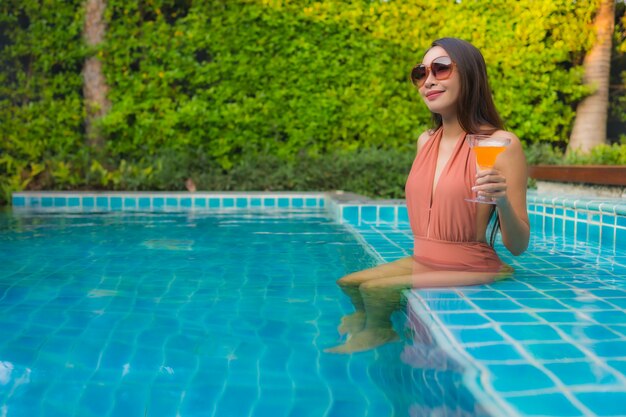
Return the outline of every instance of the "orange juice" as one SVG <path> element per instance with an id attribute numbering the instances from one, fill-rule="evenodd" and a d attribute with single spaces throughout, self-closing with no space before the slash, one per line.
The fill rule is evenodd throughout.
<path id="1" fill-rule="evenodd" d="M 477 162 L 481 169 L 487 169 L 492 167 L 495 163 L 496 158 L 499 154 L 505 150 L 505 146 L 474 146 L 473 149 L 477 158 Z"/>

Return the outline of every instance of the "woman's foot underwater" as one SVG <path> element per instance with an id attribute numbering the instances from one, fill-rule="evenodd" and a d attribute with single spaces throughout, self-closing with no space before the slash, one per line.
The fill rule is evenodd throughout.
<path id="1" fill-rule="evenodd" d="M 325 352 L 332 353 L 345 353 L 360 352 L 372 349 L 387 343 L 395 341 L 400 339 L 397 333 L 391 328 L 373 328 L 369 329 L 364 329 L 348 337 L 345 343 L 331 348 L 325 349 Z"/>
<path id="2" fill-rule="evenodd" d="M 357 311 L 353 313 L 342 317 L 340 325 L 338 327 L 338 331 L 340 335 L 349 334 L 351 335 L 360 331 L 365 327 L 366 315 L 364 311 Z"/>

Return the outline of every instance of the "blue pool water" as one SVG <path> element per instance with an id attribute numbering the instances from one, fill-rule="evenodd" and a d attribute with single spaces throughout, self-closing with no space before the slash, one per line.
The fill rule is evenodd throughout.
<path id="1" fill-rule="evenodd" d="M 404 340 L 352 356 L 325 354 L 323 349 L 341 342 L 335 329 L 340 316 L 353 310 L 333 281 L 344 273 L 410 254 L 412 240 L 405 206 L 392 202 L 380 202 L 339 194 L 303 193 L 76 193 L 30 192 L 13 194 L 13 214 L 0 215 L 0 416 L 225 416 L 364 416 L 511 417 L 626 416 L 626 205 L 623 200 L 529 194 L 528 203 L 532 232 L 529 250 L 521 257 L 511 257 L 498 241 L 495 248 L 516 270 L 510 279 L 478 287 L 405 290 L 407 306 L 394 315 L 394 324 Z"/>
<path id="2" fill-rule="evenodd" d="M 461 386 L 460 374 L 452 369 L 425 369 L 412 365 L 407 343 L 395 343 L 358 355 L 327 354 L 322 350 L 341 342 L 336 329 L 340 317 L 352 309 L 334 281 L 345 273 L 373 265 L 377 261 L 353 235 L 319 209 L 224 210 L 164 213 L 105 212 L 101 213 L 0 213 L 0 417 L 76 416 L 85 417 L 171 416 L 415 416 L 415 410 L 435 409 L 443 403 L 480 416 L 481 410 Z"/>

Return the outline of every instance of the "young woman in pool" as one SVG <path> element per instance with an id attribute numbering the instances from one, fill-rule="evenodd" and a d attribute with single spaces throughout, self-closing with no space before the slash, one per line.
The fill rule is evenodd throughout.
<path id="1" fill-rule="evenodd" d="M 338 280 L 339 286 L 351 300 L 356 311 L 342 319 L 338 332 L 349 335 L 345 344 L 327 350 L 331 352 L 351 352 L 365 350 L 396 339 L 390 318 L 392 313 L 400 304 L 401 291 L 408 288 L 459 286 L 489 283 L 509 274 L 513 270 L 501 261 L 493 247 L 494 232 L 487 243 L 487 228 L 493 215 L 495 232 L 500 229 L 504 245 L 514 256 L 524 253 L 529 241 L 529 223 L 526 204 L 527 166 L 521 143 L 513 133 L 504 130 L 503 123 L 495 107 L 488 83 L 485 61 L 480 51 L 468 42 L 454 38 L 443 38 L 434 42 L 411 73 L 411 79 L 432 114 L 433 128 L 420 134 L 417 144 L 417 154 L 406 183 L 406 202 L 414 240 L 413 256 L 347 275 Z M 510 143 L 498 157 L 493 169 L 479 170 L 466 138 L 466 134 L 483 134 L 510 139 Z M 467 202 L 476 194 L 494 199 L 495 205 Z"/>

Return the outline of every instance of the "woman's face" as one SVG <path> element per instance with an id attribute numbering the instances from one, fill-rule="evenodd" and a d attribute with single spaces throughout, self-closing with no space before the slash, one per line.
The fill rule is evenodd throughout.
<path id="1" fill-rule="evenodd" d="M 460 93 L 460 79 L 458 75 L 457 69 L 454 65 L 451 75 L 447 79 L 441 80 L 437 80 L 431 71 L 430 71 L 423 85 L 419 89 L 420 94 L 430 111 L 442 115 L 442 117 L 448 117 L 456 115 L 456 103 Z M 450 58 L 447 52 L 439 46 L 435 46 L 426 53 L 423 59 L 422 64 L 430 68 L 431 63 L 437 58 L 444 57 Z"/>

